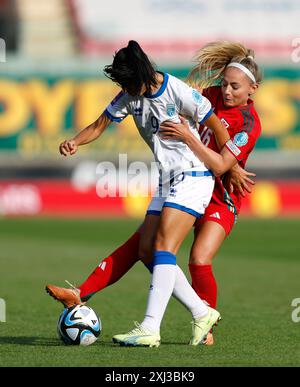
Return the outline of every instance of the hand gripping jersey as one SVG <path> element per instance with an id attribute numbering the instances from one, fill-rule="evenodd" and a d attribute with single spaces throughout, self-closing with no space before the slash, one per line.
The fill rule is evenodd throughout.
<path id="1" fill-rule="evenodd" d="M 236 158 L 240 166 L 244 168 L 249 155 L 253 149 L 258 138 L 261 132 L 261 124 L 252 100 L 248 98 L 247 105 L 229 108 L 224 105 L 221 91 L 221 87 L 211 87 L 203 91 L 203 95 L 207 97 L 212 104 L 215 113 L 228 131 L 231 139 L 226 145 L 228 149 Z M 240 211 L 241 201 L 241 195 L 235 190 L 229 196 L 222 183 L 222 177 L 215 180 L 215 186 L 211 202 L 211 204 L 226 204 L 231 211 L 237 213 Z M 199 130 L 200 136 L 203 143 L 214 151 L 219 152 L 219 150 L 212 130 L 202 125 Z"/>
<path id="2" fill-rule="evenodd" d="M 183 114 L 188 121 L 191 131 L 199 139 L 198 124 L 204 122 L 212 113 L 211 103 L 196 90 L 190 87 L 180 80 L 164 72 L 164 81 L 160 88 L 154 95 L 132 96 L 121 91 L 106 109 L 105 114 L 111 121 L 120 122 L 128 115 L 132 115 L 136 125 L 141 135 L 152 151 L 158 164 L 161 174 L 162 182 L 169 180 L 171 176 L 175 176 L 184 171 L 190 170 L 207 171 L 207 169 L 202 161 L 197 158 L 187 145 L 180 141 L 168 140 L 163 140 L 159 133 L 159 128 L 161 123 L 166 120 L 170 120 L 176 122 L 180 122 L 179 118 L 179 114 Z"/>

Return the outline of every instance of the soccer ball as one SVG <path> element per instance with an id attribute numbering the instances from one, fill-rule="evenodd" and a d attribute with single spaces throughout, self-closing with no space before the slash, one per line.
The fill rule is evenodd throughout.
<path id="1" fill-rule="evenodd" d="M 68 345 L 80 345 L 87 346 L 95 342 L 100 334 L 102 328 L 100 319 L 97 315 L 93 309 L 85 305 L 76 305 L 71 307 L 64 309 L 60 316 L 58 321 L 57 328 L 58 335 L 63 342 Z"/>

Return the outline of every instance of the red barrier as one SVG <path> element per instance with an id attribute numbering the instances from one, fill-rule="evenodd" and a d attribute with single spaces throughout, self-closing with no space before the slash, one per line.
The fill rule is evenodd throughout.
<path id="1" fill-rule="evenodd" d="M 0 212 L 4 215 L 48 215 L 87 216 L 125 216 L 123 198 L 106 198 L 102 199 L 98 197 L 95 188 L 83 191 L 76 190 L 69 181 L 50 180 L 48 181 L 21 181 L 5 181 L 0 182 Z"/>
<path id="2" fill-rule="evenodd" d="M 0 181 L 0 214 L 7 216 L 18 216 L 22 215 L 37 216 L 63 216 L 88 216 L 107 217 L 128 216 L 143 217 L 150 198 L 138 197 L 111 197 L 101 198 L 97 195 L 95 187 L 82 191 L 73 186 L 70 181 L 64 180 L 8 180 L 4 181 Z M 300 181 L 258 181 L 255 186 L 252 193 L 245 198 L 242 206 L 241 215 L 250 216 L 266 217 L 285 216 L 300 216 Z"/>
<path id="3" fill-rule="evenodd" d="M 255 186 L 252 193 L 245 198 L 242 205 L 241 215 L 252 215 L 260 217 L 291 216 L 300 216 L 300 181 L 296 180 L 297 181 L 258 181 Z"/>

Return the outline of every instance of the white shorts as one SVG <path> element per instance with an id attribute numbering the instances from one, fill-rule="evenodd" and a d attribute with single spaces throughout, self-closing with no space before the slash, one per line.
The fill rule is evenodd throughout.
<path id="1" fill-rule="evenodd" d="M 160 215 L 163 207 L 171 207 L 189 213 L 198 218 L 202 216 L 211 199 L 214 187 L 215 180 L 213 174 L 209 171 L 196 171 L 185 171 L 175 177 L 167 184 L 159 184 L 151 201 L 148 207 L 147 215 Z"/>

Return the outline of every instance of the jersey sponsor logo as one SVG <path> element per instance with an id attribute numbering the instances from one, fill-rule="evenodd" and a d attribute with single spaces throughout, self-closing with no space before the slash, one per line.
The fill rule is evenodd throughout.
<path id="1" fill-rule="evenodd" d="M 134 108 L 134 115 L 137 116 L 141 116 L 142 114 L 142 108 L 138 107 L 136 108 Z"/>
<path id="2" fill-rule="evenodd" d="M 202 95 L 197 90 L 193 89 L 192 94 L 192 96 L 194 100 L 197 104 L 201 104 L 200 103 L 202 99 Z"/>
<path id="3" fill-rule="evenodd" d="M 226 129 L 230 126 L 228 122 L 223 118 L 221 118 L 221 121 L 223 125 Z"/>
<path id="4" fill-rule="evenodd" d="M 170 190 L 170 196 L 172 197 L 176 197 L 177 189 L 173 187 L 171 187 Z"/>
<path id="5" fill-rule="evenodd" d="M 211 213 L 210 217 L 216 218 L 220 220 L 221 218 L 219 212 L 216 212 L 212 214 Z"/>
<path id="6" fill-rule="evenodd" d="M 238 133 L 234 136 L 233 143 L 238 146 L 243 146 L 247 144 L 248 142 L 248 138 L 249 138 L 247 133 L 245 132 L 242 132 Z"/>
<path id="7" fill-rule="evenodd" d="M 167 115 L 170 117 L 174 116 L 175 112 L 175 105 L 173 104 L 167 104 Z"/>
<path id="8" fill-rule="evenodd" d="M 102 270 L 104 271 L 106 266 L 106 262 L 104 261 L 100 263 L 98 267 Z"/>
<path id="9" fill-rule="evenodd" d="M 226 146 L 235 156 L 238 156 L 241 152 L 241 150 L 234 144 L 232 140 L 228 140 L 230 141 L 227 141 Z"/>

